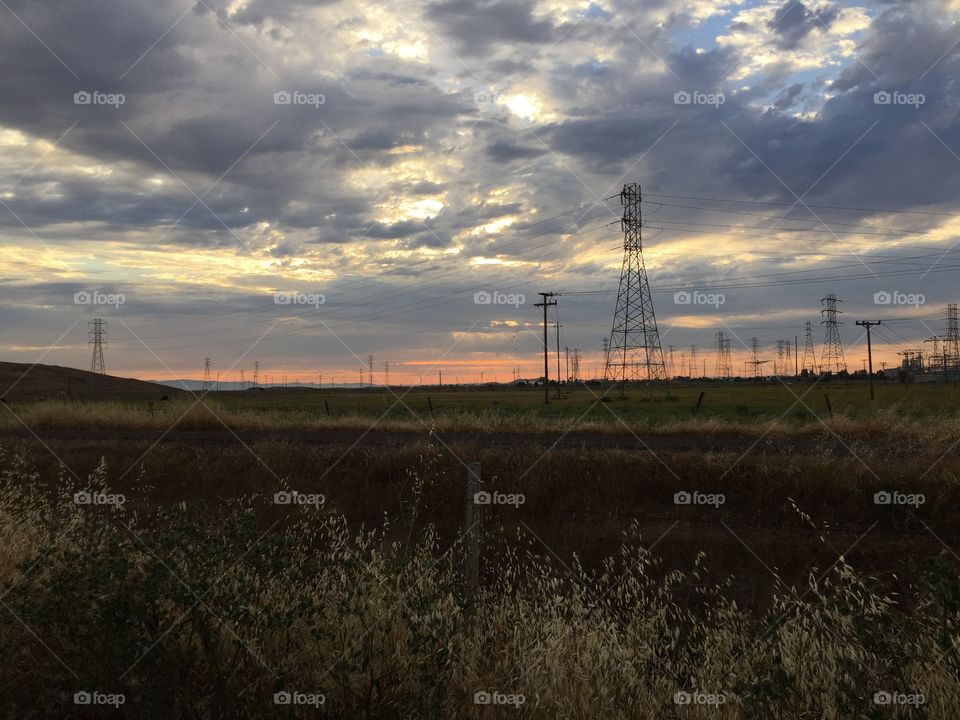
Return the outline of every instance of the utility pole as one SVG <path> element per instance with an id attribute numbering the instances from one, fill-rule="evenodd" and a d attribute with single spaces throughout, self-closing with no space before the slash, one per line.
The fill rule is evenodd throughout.
<path id="1" fill-rule="evenodd" d="M 550 292 L 540 292 L 539 294 L 542 298 L 542 302 L 534 305 L 534 307 L 543 307 L 543 341 L 544 363 L 544 404 L 549 404 L 549 389 L 548 385 L 549 365 L 549 360 L 548 355 L 549 351 L 548 336 L 548 308 L 557 305 L 557 301 L 548 299 L 556 296 L 556 293 Z"/>
<path id="2" fill-rule="evenodd" d="M 871 400 L 874 400 L 874 382 L 872 364 L 872 356 L 871 333 L 870 328 L 873 326 L 880 325 L 881 321 L 872 322 L 866 321 L 856 321 L 855 325 L 866 327 L 867 332 L 868 350 L 869 378 L 870 394 Z"/>

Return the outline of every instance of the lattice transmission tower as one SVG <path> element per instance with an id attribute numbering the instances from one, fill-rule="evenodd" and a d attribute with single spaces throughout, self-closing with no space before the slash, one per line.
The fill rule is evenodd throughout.
<path id="1" fill-rule="evenodd" d="M 732 377 L 732 364 L 730 347 L 731 343 L 725 332 L 719 331 L 716 335 L 716 342 L 717 352 L 715 372 L 716 376 L 724 379 L 728 379 Z"/>
<path id="2" fill-rule="evenodd" d="M 837 309 L 837 303 L 842 301 L 838 300 L 835 294 L 829 294 L 821 300 L 823 306 L 821 312 L 824 318 L 822 322 L 826 327 L 825 340 L 821 358 L 821 367 L 824 372 L 833 372 L 837 373 L 848 370 L 844 357 L 839 331 L 840 322 L 836 317 L 842 312 Z"/>
<path id="3" fill-rule="evenodd" d="M 960 322 L 958 322 L 958 307 L 956 303 L 951 303 L 947 305 L 946 316 L 946 332 L 943 342 L 942 352 L 950 375 L 956 380 L 960 366 Z"/>
<path id="4" fill-rule="evenodd" d="M 780 339 L 776 340 L 777 356 L 775 363 L 774 375 L 787 375 L 791 374 L 791 362 L 790 341 L 786 339 Z"/>
<path id="5" fill-rule="evenodd" d="M 106 374 L 103 348 L 107 341 L 107 323 L 101 319 L 95 319 L 88 322 L 88 344 L 92 346 L 91 372 L 102 374 Z"/>
<path id="6" fill-rule="evenodd" d="M 758 337 L 751 337 L 751 343 L 750 347 L 751 355 L 751 360 L 747 363 L 753 366 L 753 374 L 755 378 L 761 377 L 761 373 L 762 365 L 769 361 L 765 360 L 761 360 L 759 356 L 760 350 L 760 343 Z"/>
<path id="7" fill-rule="evenodd" d="M 817 370 L 815 351 L 814 345 L 812 323 L 808 320 L 805 324 L 805 346 L 803 358 L 803 362 L 801 370 L 807 370 L 811 373 L 816 374 Z"/>
<path id="8" fill-rule="evenodd" d="M 624 255 L 605 373 L 608 379 L 621 382 L 621 391 L 625 382 L 666 380 L 666 372 L 648 279 L 642 255 L 641 189 L 638 183 L 625 185 L 620 195 L 623 212 L 621 223 L 624 234 Z"/>
<path id="9" fill-rule="evenodd" d="M 204 371 L 202 385 L 202 390 L 206 391 L 210 390 L 211 386 L 211 378 L 210 374 L 211 364 L 211 360 L 208 356 L 204 360 Z"/>

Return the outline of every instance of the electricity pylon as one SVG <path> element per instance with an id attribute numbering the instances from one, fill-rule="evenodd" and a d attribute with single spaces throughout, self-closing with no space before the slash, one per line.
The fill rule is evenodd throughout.
<path id="1" fill-rule="evenodd" d="M 608 378 L 621 384 L 621 395 L 627 382 L 665 380 L 666 372 L 648 279 L 642 255 L 641 189 L 638 183 L 625 185 L 620 195 L 623 212 L 621 223 L 624 234 L 624 255 L 605 373 Z"/>
<path id="2" fill-rule="evenodd" d="M 829 294 L 821 300 L 823 307 L 821 312 L 825 319 L 821 322 L 826 326 L 825 342 L 821 358 L 821 365 L 824 372 L 839 372 L 848 370 L 845 361 L 839 331 L 840 322 L 836 318 L 842 312 L 837 309 L 838 300 L 835 294 Z"/>
<path id="3" fill-rule="evenodd" d="M 92 345 L 91 373 L 106 374 L 104 358 L 103 347 L 107 339 L 107 323 L 101 319 L 95 319 L 88 322 L 88 344 Z"/>
<path id="4" fill-rule="evenodd" d="M 805 346 L 802 369 L 808 370 L 810 373 L 817 374 L 817 369 L 813 336 L 812 323 L 808 320 L 805 324 Z"/>

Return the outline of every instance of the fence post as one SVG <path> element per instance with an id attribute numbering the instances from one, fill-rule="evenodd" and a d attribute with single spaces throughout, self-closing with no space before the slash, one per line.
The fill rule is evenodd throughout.
<path id="1" fill-rule="evenodd" d="M 465 570 L 466 590 L 468 602 L 472 602 L 478 584 L 481 507 L 475 502 L 475 495 L 480 492 L 481 482 L 481 466 L 479 462 L 468 463 L 465 502 L 466 509 L 464 530 L 466 547 L 466 563 Z"/>
<path id="2" fill-rule="evenodd" d="M 828 410 L 828 414 L 832 417 L 833 412 L 832 409 L 832 405 L 829 398 L 828 394 L 825 393 L 824 396 L 826 403 L 827 408 Z"/>

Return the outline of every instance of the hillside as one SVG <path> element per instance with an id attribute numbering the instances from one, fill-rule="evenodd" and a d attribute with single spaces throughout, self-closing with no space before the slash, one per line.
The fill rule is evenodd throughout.
<path id="1" fill-rule="evenodd" d="M 86 399 L 112 397 L 140 397 L 158 400 L 165 395 L 183 394 L 182 390 L 140 380 L 103 375 L 73 368 L 39 364 L 33 366 L 21 363 L 0 362 L 0 395 L 6 400 L 16 400 L 54 398 Z"/>

